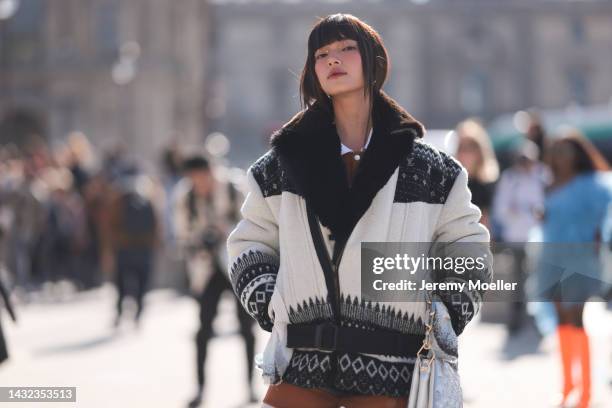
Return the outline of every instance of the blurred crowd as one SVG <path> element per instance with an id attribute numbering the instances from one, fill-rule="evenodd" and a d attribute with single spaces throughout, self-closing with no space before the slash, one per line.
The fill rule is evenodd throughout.
<path id="1" fill-rule="evenodd" d="M 177 195 L 184 194 L 186 184 L 193 183 L 183 165 L 187 158 L 176 143 L 168 147 L 162 153 L 155 173 L 140 168 L 136 161 L 129 158 L 125 146 L 117 145 L 102 153 L 96 152 L 84 134 L 76 132 L 67 136 L 64 144 L 51 148 L 43 145 L 31 146 L 24 150 L 9 145 L 0 148 L 0 278 L 20 298 L 27 300 L 29 294 L 40 289 L 68 284 L 74 291 L 96 287 L 107 280 L 116 281 L 116 270 L 126 261 L 120 250 L 146 248 L 153 263 L 153 253 L 162 246 L 171 248 L 174 257 L 181 257 L 183 246 L 176 240 L 180 238 L 181 219 L 174 205 Z M 500 166 L 485 127 L 476 119 L 468 119 L 458 124 L 455 130 L 457 145 L 454 155 L 468 170 L 473 203 L 482 210 L 481 222 L 489 228 L 493 241 L 507 243 L 521 266 L 525 257 L 524 244 L 533 239 L 534 230 L 542 225 L 545 216 L 546 198 L 569 179 L 568 173 L 584 174 L 590 172 L 607 173 L 609 167 L 603 155 L 576 129 L 563 129 L 551 135 L 547 134 L 537 115 L 532 114 L 523 138 Z M 511 331 L 521 326 L 522 312 L 517 312 L 510 324 Z M 603 221 L 591 239 L 600 241 L 605 238 Z M 552 221 L 574 225 L 580 220 L 574 219 Z M 579 168 L 572 169 L 571 154 L 577 157 Z M 216 178 L 228 179 L 226 172 L 215 171 Z M 528 272 L 518 266 L 515 274 L 522 276 Z"/>
<path id="2" fill-rule="evenodd" d="M 481 222 L 490 230 L 492 243 L 501 245 L 511 251 L 514 258 L 516 281 L 525 281 L 528 275 L 537 275 L 543 271 L 527 270 L 526 251 L 530 243 L 610 244 L 610 223 L 612 212 L 612 174 L 610 166 L 603 153 L 577 128 L 563 126 L 548 134 L 536 113 L 530 113 L 523 138 L 517 142 L 505 157 L 504 168 L 499 164 L 490 139 L 483 125 L 476 119 L 465 120 L 456 127 L 457 149 L 455 156 L 468 170 L 472 202 L 482 210 Z M 599 295 L 609 300 L 611 294 L 607 272 L 602 264 L 598 278 L 600 285 L 592 295 Z M 521 326 L 521 314 L 517 312 L 509 323 L 509 330 L 513 331 Z M 525 294 L 522 300 L 537 300 Z M 607 251 L 608 245 L 600 245 L 602 250 Z"/>
<path id="3" fill-rule="evenodd" d="M 186 154 L 175 143 L 162 152 L 156 173 L 145 171 L 120 144 L 99 155 L 83 133 L 71 133 L 63 144 L 52 149 L 46 146 L 29 147 L 25 150 L 6 145 L 0 149 L 0 289 L 26 303 L 33 294 L 43 294 L 55 298 L 111 282 L 117 287 L 116 325 L 120 324 L 125 296 L 132 296 L 136 301 L 135 322 L 139 321 L 159 251 L 184 263 L 165 263 L 163 274 L 185 275 L 184 284 L 177 287 L 194 295 L 200 306 L 200 327 L 196 336 L 198 391 L 191 405 L 196 407 L 202 400 L 207 343 L 212 336 L 212 324 L 222 292 L 232 289 L 226 278 L 225 239 L 239 218 L 239 209 L 244 197 L 241 187 L 243 170 L 230 171 L 218 160 L 209 161 L 211 154 Z M 542 263 L 529 270 L 527 259 L 529 242 L 603 243 L 608 249 L 612 230 L 612 172 L 603 154 L 576 128 L 562 128 L 548 135 L 537 115 L 531 114 L 522 139 L 501 166 L 485 127 L 476 119 L 464 120 L 453 129 L 457 147 L 454 155 L 468 171 L 473 203 L 482 210 L 481 222 L 490 229 L 492 243 L 503 243 L 513 258 L 511 272 L 512 280 L 519 283 L 518 301 L 508 303 L 509 317 L 506 322 L 509 334 L 515 334 L 530 321 L 526 300 L 530 300 L 526 283 L 529 277 L 546 274 Z M 571 373 L 573 364 L 582 363 L 583 407 L 588 400 L 590 357 L 582 320 L 583 305 L 595 295 L 610 300 L 612 295 L 606 270 L 594 254 L 573 253 L 591 280 L 586 284 L 573 284 L 570 303 L 549 293 L 551 315 L 558 330 L 565 377 L 563 400 L 577 387 Z M 248 361 L 252 361 L 254 341 L 250 319 L 238 305 L 240 332 L 245 341 Z M 220 144 L 217 136 L 218 155 L 223 156 L 226 142 Z"/>
<path id="4" fill-rule="evenodd" d="M 9 146 L 0 149 L 0 309 L 5 305 L 14 321 L 17 316 L 11 298 L 21 303 L 39 300 L 61 300 L 74 294 L 110 282 L 116 287 L 116 313 L 113 325 L 118 328 L 124 319 L 124 301 L 129 297 L 135 301 L 134 323 L 138 326 L 143 312 L 145 294 L 152 287 L 156 269 L 160 270 L 162 284 L 192 296 L 199 304 L 199 328 L 195 336 L 197 389 L 191 405 L 196 406 L 202 401 L 207 344 L 214 335 L 212 325 L 222 293 L 232 290 L 226 272 L 225 240 L 239 219 L 240 207 L 244 198 L 240 186 L 244 173 L 224 167 L 222 156 L 228 143 L 223 135 L 214 135 L 202 149 L 180 149 L 177 144 L 170 144 L 161 154 L 157 172 L 146 171 L 120 144 L 99 155 L 83 133 L 71 133 L 63 145 L 55 148 L 28 146 L 25 151 Z M 240 333 L 245 341 L 249 382 L 252 374 L 255 340 L 250 317 L 237 302 L 236 310 L 240 325 Z M 8 357 L 0 323 L 0 363 Z M 256 399 L 251 389 L 250 400 Z"/>
<path id="5" fill-rule="evenodd" d="M 88 289 L 97 286 L 110 276 L 113 266 L 113 253 L 121 243 L 114 239 L 120 235 L 119 223 L 112 221 L 117 215 L 120 198 L 132 189 L 151 199 L 160 193 L 152 179 L 142 173 L 135 164 L 125 159 L 124 150 L 119 147 L 112 149 L 99 160 L 86 136 L 80 133 L 73 133 L 68 136 L 64 144 L 53 149 L 43 146 L 32 147 L 24 152 L 12 146 L 5 146 L 0 151 L 0 259 L 6 284 L 18 292 L 18 296 L 26 300 L 30 292 L 61 283 L 67 283 L 76 290 Z"/>
<path id="6" fill-rule="evenodd" d="M 556 406 L 589 407 L 591 400 L 591 353 L 589 335 L 584 326 L 584 312 L 586 303 L 595 298 L 612 301 L 610 251 L 612 216 L 612 171 L 602 152 L 576 128 L 564 127 L 548 135 L 536 114 L 531 114 L 524 137 L 512 152 L 509 166 L 501 172 L 486 131 L 478 121 L 468 119 L 457 126 L 456 133 L 458 140 L 457 158 L 468 170 L 473 201 L 482 211 L 481 222 L 488 226 L 494 243 L 501 243 L 512 259 L 509 275 L 519 288 L 512 301 L 506 304 L 510 314 L 506 321 L 509 334 L 514 336 L 532 318 L 541 335 L 556 333 L 561 364 L 562 388 L 554 402 Z M 504 273 L 496 266 L 496 276 Z"/>

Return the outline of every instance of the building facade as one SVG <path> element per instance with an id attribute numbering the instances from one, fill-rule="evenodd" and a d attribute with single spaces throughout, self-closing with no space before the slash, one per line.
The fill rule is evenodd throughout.
<path id="1" fill-rule="evenodd" d="M 153 160 L 161 148 L 173 137 L 192 143 L 200 140 L 205 132 L 204 100 L 206 96 L 207 54 L 210 27 L 208 3 L 203 0 L 183 0 L 176 2 L 161 0 L 21 0 L 15 15 L 0 22 L 0 115 L 3 119 L 3 140 L 8 141 L 30 133 L 40 133 L 51 144 L 61 141 L 69 131 L 78 130 L 88 135 L 94 144 L 104 148 L 121 141 L 136 155 Z"/>
<path id="2" fill-rule="evenodd" d="M 300 72 L 306 56 L 307 37 L 318 16 L 339 12 L 351 13 L 363 19 L 379 31 L 390 54 L 391 64 L 390 77 L 383 88 L 429 128 L 450 128 L 466 116 L 477 116 L 488 120 L 502 113 L 535 106 L 545 109 L 561 108 L 574 103 L 584 105 L 609 103 L 612 93 L 612 1 L 469 0 L 369 1 L 297 1 L 220 1 L 214 4 L 213 13 L 218 26 L 213 44 L 214 78 L 225 105 L 224 114 L 213 125 L 226 133 L 241 149 L 233 152 L 234 160 L 246 165 L 256 150 L 263 151 L 269 132 L 287 120 L 300 108 L 298 86 Z"/>
<path id="3" fill-rule="evenodd" d="M 85 132 L 97 146 L 122 141 L 145 157 L 154 158 L 160 148 L 175 137 L 188 144 L 200 143 L 209 132 L 222 131 L 233 144 L 229 159 L 243 167 L 266 148 L 268 135 L 300 109 L 298 86 L 300 71 L 305 60 L 307 36 L 317 17 L 338 12 L 353 13 L 380 31 L 391 56 L 390 77 L 383 88 L 429 128 L 448 128 L 469 115 L 489 120 L 502 113 L 535 106 L 544 109 L 562 108 L 571 104 L 588 105 L 609 103 L 612 91 L 612 1 L 602 0 L 412 0 L 305 1 L 293 0 L 180 0 L 21 0 L 18 12 L 8 20 L 0 20 L 0 115 L 3 140 L 20 133 L 43 133 L 53 144 L 74 129 Z"/>

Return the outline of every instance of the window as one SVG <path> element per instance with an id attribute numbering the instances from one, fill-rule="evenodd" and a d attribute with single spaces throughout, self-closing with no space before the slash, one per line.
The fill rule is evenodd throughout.
<path id="1" fill-rule="evenodd" d="M 481 69 L 475 69 L 464 76 L 461 84 L 460 93 L 460 103 L 463 110 L 470 114 L 479 114 L 483 112 L 486 106 L 487 76 Z"/>
<path id="2" fill-rule="evenodd" d="M 118 6 L 117 1 L 113 0 L 97 5 L 95 12 L 95 31 L 94 35 L 97 52 L 100 57 L 104 59 L 113 60 L 117 58 L 119 40 L 118 39 L 117 25 L 118 11 Z"/>

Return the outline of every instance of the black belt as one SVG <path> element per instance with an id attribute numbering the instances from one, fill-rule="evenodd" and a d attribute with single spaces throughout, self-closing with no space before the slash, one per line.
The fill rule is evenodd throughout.
<path id="1" fill-rule="evenodd" d="M 406 334 L 379 330 L 375 331 L 367 331 L 362 329 L 350 327 L 340 327 L 331 322 L 325 322 L 317 324 L 291 324 L 287 326 L 287 348 L 314 348 L 326 351 L 336 351 L 397 356 L 414 357 L 422 345 L 425 335 Z"/>

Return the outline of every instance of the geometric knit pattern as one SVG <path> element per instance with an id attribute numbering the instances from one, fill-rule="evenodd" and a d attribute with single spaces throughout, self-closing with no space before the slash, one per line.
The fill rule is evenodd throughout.
<path id="1" fill-rule="evenodd" d="M 409 395 L 414 358 L 390 358 L 338 351 L 330 353 L 318 350 L 294 349 L 287 368 L 280 379 L 288 383 L 308 388 L 322 388 L 357 395 L 384 395 L 400 397 Z M 393 202 L 400 203 L 421 202 L 431 204 L 445 204 L 462 167 L 454 158 L 417 139 L 410 154 L 399 163 L 398 175 Z M 273 327 L 273 320 L 268 315 L 268 306 L 278 271 L 278 258 L 264 253 L 255 254 L 250 251 L 231 267 L 231 277 L 242 303 L 265 331 Z M 367 331 L 386 329 L 401 333 L 424 334 L 424 325 L 422 320 L 391 305 L 383 305 L 340 294 L 340 325 L 344 327 L 357 327 Z M 264 198 L 281 195 L 283 191 L 298 194 L 282 167 L 278 154 L 273 148 L 252 165 L 252 173 Z M 461 293 L 439 292 L 450 314 L 453 326 L 458 335 L 476 312 L 482 297 L 480 293 L 467 290 Z M 333 310 L 329 299 L 313 297 L 288 305 L 288 315 L 290 323 L 316 323 L 333 320 Z M 462 276 L 470 279 L 470 271 Z"/>
<path id="2" fill-rule="evenodd" d="M 425 330 L 425 326 L 420 317 L 415 320 L 414 315 L 407 312 L 403 312 L 390 305 L 382 305 L 354 297 L 352 300 L 350 296 L 345 298 L 341 295 L 341 326 L 354 327 L 369 331 L 373 331 L 383 329 L 409 334 L 424 334 Z"/>
<path id="3" fill-rule="evenodd" d="M 307 388 L 331 388 L 337 392 L 344 392 L 356 395 L 385 395 L 397 397 L 408 396 L 412 372 L 414 365 L 414 358 L 402 358 L 400 362 L 389 362 L 375 357 L 357 353 L 339 352 L 333 353 L 317 350 L 294 349 L 289 365 L 283 375 L 282 380 L 288 383 Z M 423 335 L 425 328 L 420 316 L 417 320 L 407 312 L 403 312 L 390 305 L 383 305 L 340 294 L 340 325 L 344 327 L 359 328 L 365 331 L 375 331 L 380 330 Z M 305 323 L 314 323 L 333 320 L 332 305 L 320 298 L 310 298 L 299 304 L 289 306 L 289 319 L 292 324 Z"/>
<path id="4" fill-rule="evenodd" d="M 407 312 L 403 312 L 390 305 L 381 305 L 349 296 L 340 295 L 340 322 L 342 326 L 362 329 L 367 331 L 384 330 L 413 334 L 424 334 L 425 327 L 420 317 L 415 319 L 413 315 Z M 289 306 L 289 320 L 292 324 L 309 323 L 315 323 L 332 320 L 333 313 L 331 304 L 320 298 L 310 298 L 299 304 Z"/>
<path id="5" fill-rule="evenodd" d="M 466 326 L 478 312 L 479 306 L 481 305 L 483 293 L 473 289 L 469 289 L 468 281 L 463 278 L 452 276 L 444 279 L 443 282 L 451 282 L 464 283 L 465 287 L 463 291 L 449 290 L 437 290 L 436 292 L 446 306 L 451 317 L 452 325 L 457 335 L 461 334 Z"/>
<path id="6" fill-rule="evenodd" d="M 409 395 L 411 379 L 415 358 L 410 358 L 400 362 L 390 362 L 362 354 L 341 352 L 333 353 L 321 351 L 294 350 L 292 357 L 282 379 L 285 382 L 306 388 L 321 388 L 354 395 L 383 395 L 395 397 L 404 397 Z"/>
<path id="7" fill-rule="evenodd" d="M 289 320 L 292 324 L 311 323 L 316 323 L 332 319 L 333 315 L 332 306 L 329 301 L 325 301 L 318 297 L 314 297 L 304 301 L 300 304 L 290 306 L 288 315 Z"/>
<path id="8" fill-rule="evenodd" d="M 415 140 L 413 152 L 405 160 L 400 163 L 397 183 L 395 193 L 394 202 L 402 203 L 419 202 L 438 204 L 444 204 L 457 177 L 461 170 L 459 163 L 452 157 L 422 142 Z"/>
<path id="9" fill-rule="evenodd" d="M 279 266 L 279 261 L 278 257 L 259 251 L 251 250 L 243 254 L 231 265 L 230 278 L 235 292 L 242 305 L 245 309 L 258 323 L 263 330 L 271 331 L 273 326 L 273 322 L 268 313 L 268 308 L 274 289 Z"/>
<path id="10" fill-rule="evenodd" d="M 429 203 L 441 204 L 445 202 L 456 178 L 461 170 L 459 163 L 452 157 L 417 139 L 414 143 L 413 151 L 399 164 L 399 174 L 395 193 L 394 202 L 406 203 L 419 201 Z M 258 184 L 264 197 L 280 195 L 284 191 L 297 194 L 297 190 L 291 183 L 281 165 L 277 152 L 272 149 L 257 160 L 252 166 L 252 173 Z"/>
<path id="11" fill-rule="evenodd" d="M 463 291 L 453 290 L 448 289 L 444 290 L 437 289 L 435 292 L 439 295 L 447 308 L 451 319 L 453 328 L 457 335 L 461 334 L 466 326 L 479 311 L 485 291 L 481 290 L 471 289 L 469 285 L 470 281 L 474 282 L 481 281 L 486 282 L 490 281 L 492 272 L 490 268 L 481 268 L 475 267 L 466 267 L 464 272 L 459 274 L 452 270 L 441 268 L 434 269 L 432 272 L 436 281 L 444 283 L 458 283 L 463 285 Z M 471 245 L 474 252 L 474 245 L 478 246 L 478 252 L 484 251 L 485 247 L 482 243 L 458 243 L 454 245 Z"/>
<path id="12" fill-rule="evenodd" d="M 260 188 L 264 198 L 272 196 L 279 195 L 284 191 L 295 193 L 297 191 L 291 184 L 280 164 L 278 153 L 274 150 L 270 150 L 255 162 L 252 166 L 252 173 Z"/>

